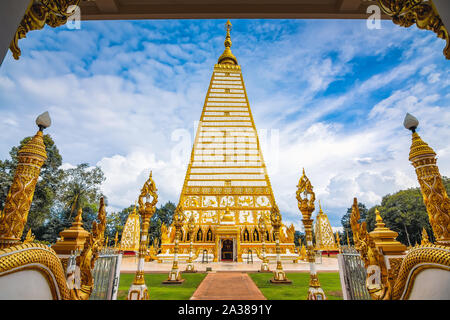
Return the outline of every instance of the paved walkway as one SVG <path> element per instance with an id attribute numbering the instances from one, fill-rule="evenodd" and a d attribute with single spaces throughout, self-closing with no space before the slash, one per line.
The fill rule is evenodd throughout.
<path id="1" fill-rule="evenodd" d="M 200 272 L 206 272 L 206 268 L 208 267 L 212 269 L 212 271 L 225 272 L 256 272 L 261 268 L 261 263 L 256 261 L 252 264 L 248 264 L 244 262 L 239 263 L 235 262 L 217 262 L 205 264 L 199 263 L 194 263 L 195 268 Z M 339 270 L 337 258 L 322 257 L 322 263 L 317 263 L 316 268 L 318 272 L 338 272 Z M 155 261 L 150 262 L 145 262 L 144 267 L 144 272 L 159 273 L 168 273 L 171 269 L 173 263 L 158 263 Z M 309 263 L 300 260 L 298 263 L 291 263 L 283 262 L 283 268 L 285 272 L 309 272 Z M 126 256 L 122 258 L 121 269 L 121 273 L 133 273 L 136 271 L 137 263 L 137 259 L 134 257 Z M 179 267 L 181 271 L 184 271 L 186 267 L 186 263 L 179 263 Z M 274 263 L 269 264 L 271 270 L 275 270 L 276 264 Z"/>
<path id="2" fill-rule="evenodd" d="M 193 300 L 266 300 L 266 299 L 251 278 L 246 273 L 230 272 L 222 272 L 218 273 L 209 273 L 201 283 L 190 299 Z"/>

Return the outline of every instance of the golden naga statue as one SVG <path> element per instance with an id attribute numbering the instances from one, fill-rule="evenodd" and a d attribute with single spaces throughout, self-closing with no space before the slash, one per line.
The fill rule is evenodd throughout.
<path id="1" fill-rule="evenodd" d="M 32 242 L 32 237 L 30 232 L 23 244 L 20 240 L 25 226 L 40 170 L 46 159 L 47 155 L 43 139 L 43 129 L 50 126 L 51 121 L 47 111 L 35 120 L 40 129 L 33 138 L 18 151 L 18 165 L 3 210 L 0 215 L 0 300 L 9 299 L 50 299 L 65 300 L 76 299 L 83 300 L 88 299 L 93 289 L 92 270 L 103 242 L 104 232 L 106 224 L 105 212 L 103 200 L 101 200 L 98 216 L 99 223 L 93 222 L 92 230 L 77 261 L 81 274 L 81 286 L 76 288 L 69 288 L 62 262 L 54 250 L 48 246 Z M 45 283 L 45 285 L 30 288 L 28 285 L 30 281 L 37 283 Z M 11 291 L 11 285 L 16 286 Z M 39 277 L 45 278 L 43 282 Z"/>
<path id="2" fill-rule="evenodd" d="M 393 238 L 398 234 L 386 228 L 379 213 L 376 209 L 376 228 L 368 234 L 366 227 L 366 222 L 358 223 L 359 211 L 355 197 L 350 220 L 354 238 L 355 246 L 360 253 L 367 272 L 366 286 L 371 297 L 376 300 L 437 299 L 447 299 L 450 281 L 450 251 L 448 246 L 431 244 L 428 240 L 426 235 L 423 236 L 423 241 L 421 245 L 417 245 L 405 252 L 406 247 Z M 428 270 L 426 277 L 422 271 Z"/>
<path id="3" fill-rule="evenodd" d="M 93 290 L 94 282 L 92 271 L 94 268 L 99 252 L 103 246 L 104 238 L 104 233 L 106 225 L 106 214 L 103 196 L 100 200 L 100 206 L 97 218 L 99 222 L 93 221 L 92 226 L 92 230 L 85 242 L 83 250 L 76 260 L 77 265 L 80 269 L 81 288 L 75 288 L 70 291 L 72 301 L 73 300 L 88 300 Z"/>
<path id="4" fill-rule="evenodd" d="M 54 28 L 65 24 L 70 16 L 74 15 L 77 11 L 80 0 L 32 0 L 29 4 L 24 16 L 21 21 L 13 39 L 10 44 L 10 49 L 15 59 L 18 60 L 21 54 L 21 51 L 18 45 L 18 40 L 26 37 L 26 34 L 30 31 L 43 29 L 46 24 Z"/>
<path id="5" fill-rule="evenodd" d="M 287 240 L 287 242 L 294 242 L 295 232 L 295 228 L 293 224 L 292 224 L 288 227 L 290 228 L 286 228 Z"/>
<path id="6" fill-rule="evenodd" d="M 351 227 L 353 232 L 353 236 L 355 247 L 360 253 L 367 272 L 366 286 L 371 297 L 375 300 L 386 300 L 391 298 L 391 285 L 388 279 L 388 274 L 384 259 L 376 247 L 374 242 L 367 231 L 366 225 L 365 221 L 360 224 L 358 222 L 360 216 L 357 199 L 355 197 L 352 207 L 352 212 L 350 218 Z"/>

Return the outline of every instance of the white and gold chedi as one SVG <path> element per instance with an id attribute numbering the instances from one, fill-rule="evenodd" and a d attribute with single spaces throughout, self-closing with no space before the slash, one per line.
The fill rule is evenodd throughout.
<path id="1" fill-rule="evenodd" d="M 198 259 L 202 258 L 203 251 L 207 250 L 210 261 L 244 261 L 250 251 L 254 260 L 258 260 L 257 252 L 262 251 L 262 237 L 265 237 L 265 248 L 267 258 L 274 261 L 276 257 L 274 230 L 270 223 L 269 217 L 274 198 L 266 167 L 260 148 L 258 137 L 247 96 L 241 70 L 236 58 L 231 51 L 231 44 L 230 34 L 231 24 L 228 20 L 226 27 L 225 49 L 214 68 L 199 123 L 180 198 L 180 202 L 187 221 L 193 216 L 195 223 L 195 229 L 193 233 L 193 249 L 195 253 L 200 252 Z M 281 259 L 293 261 L 299 258 L 294 251 L 294 230 L 283 225 L 280 230 Z M 175 231 L 174 225 L 162 230 L 162 250 L 159 256 L 160 261 L 170 262 L 173 258 Z M 190 245 L 188 225 L 181 228 L 178 259 L 185 262 L 189 259 Z M 265 218 L 267 229 L 264 234 L 260 234 L 258 224 L 261 217 Z"/>
<path id="2" fill-rule="evenodd" d="M 138 252 L 139 248 L 140 230 L 140 220 L 139 215 L 136 211 L 136 204 L 131 214 L 127 218 L 122 234 L 120 245 L 120 250 L 124 251 L 129 251 Z"/>
<path id="3" fill-rule="evenodd" d="M 314 226 L 315 238 L 315 250 L 321 251 L 325 251 L 329 252 L 330 251 L 337 252 L 339 249 L 336 243 L 332 229 L 331 225 L 327 216 L 323 211 L 319 200 L 319 212 L 316 219 Z"/>

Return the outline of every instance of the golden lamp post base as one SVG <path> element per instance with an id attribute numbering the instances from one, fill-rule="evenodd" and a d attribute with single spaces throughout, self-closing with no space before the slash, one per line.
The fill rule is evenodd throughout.
<path id="1" fill-rule="evenodd" d="M 261 269 L 257 271 L 263 273 L 268 273 L 273 272 L 269 269 L 269 265 L 265 262 L 261 264 Z"/>
<path id="2" fill-rule="evenodd" d="M 194 264 L 192 262 L 190 263 L 188 263 L 184 272 L 187 273 L 196 273 L 197 271 L 196 269 L 195 271 Z"/>
<path id="3" fill-rule="evenodd" d="M 147 287 L 145 284 L 136 285 L 138 284 L 132 284 L 130 288 L 128 293 L 127 300 L 149 300 L 149 299 Z"/>
<path id="4" fill-rule="evenodd" d="M 168 279 L 162 282 L 162 284 L 181 284 L 186 280 L 181 277 L 181 274 L 179 270 L 174 270 L 170 271 Z"/>
<path id="5" fill-rule="evenodd" d="M 307 300 L 327 300 L 327 299 L 323 290 L 319 287 L 320 288 L 314 287 L 309 287 Z"/>
<path id="6" fill-rule="evenodd" d="M 270 278 L 270 282 L 274 284 L 292 284 L 292 281 L 288 279 L 287 278 L 285 272 L 281 270 L 276 270 L 273 272 L 274 276 L 271 280 Z"/>

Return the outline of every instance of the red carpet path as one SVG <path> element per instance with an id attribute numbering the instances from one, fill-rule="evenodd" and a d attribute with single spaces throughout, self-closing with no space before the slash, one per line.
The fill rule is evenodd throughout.
<path id="1" fill-rule="evenodd" d="M 230 272 L 221 272 L 217 273 L 209 273 L 201 283 L 190 299 L 193 300 L 266 300 L 266 299 L 253 281 L 246 273 Z"/>

